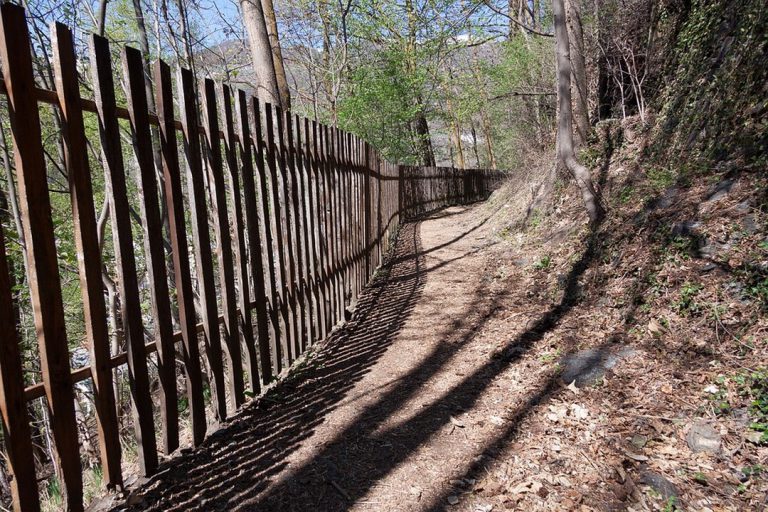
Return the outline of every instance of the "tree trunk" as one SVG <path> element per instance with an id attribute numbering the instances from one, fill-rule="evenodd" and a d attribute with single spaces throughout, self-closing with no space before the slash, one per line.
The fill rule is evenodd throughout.
<path id="1" fill-rule="evenodd" d="M 575 97 L 573 102 L 574 118 L 577 137 L 576 146 L 586 143 L 591 127 L 589 117 L 587 94 L 587 79 L 584 52 L 584 45 L 580 0 L 567 0 L 568 16 L 568 31 L 572 47 L 570 58 L 573 72 L 572 77 L 572 82 L 575 89 Z"/>
<path id="2" fill-rule="evenodd" d="M 498 169 L 493 145 L 493 136 L 490 121 L 487 113 L 485 109 L 481 109 L 482 128 L 484 137 L 486 141 L 486 149 L 490 167 L 494 170 Z"/>
<path id="3" fill-rule="evenodd" d="M 422 97 L 419 95 L 417 98 L 417 103 L 421 108 L 414 119 L 413 128 L 416 136 L 417 150 L 423 166 L 435 166 L 435 159 L 431 141 L 430 133 L 427 119 L 424 110 Z"/>
<path id="4" fill-rule="evenodd" d="M 280 105 L 284 111 L 290 110 L 291 104 L 290 93 L 278 32 L 278 28 L 273 1 L 271 0 L 261 0 L 261 3 L 271 50 L 276 80 L 280 98 Z"/>
<path id="5" fill-rule="evenodd" d="M 417 151 L 423 166 L 435 166 L 435 159 L 426 114 L 425 103 L 421 92 L 417 92 L 414 99 L 418 111 L 412 123 L 412 128 L 416 137 Z M 413 0 L 405 0 L 405 7 L 408 24 L 408 30 L 405 49 L 406 53 L 408 70 L 409 74 L 414 74 L 416 70 L 416 55 L 415 57 L 417 35 L 416 18 L 416 14 L 414 11 Z"/>
<path id="6" fill-rule="evenodd" d="M 559 110 L 557 139 L 558 145 L 558 157 L 573 176 L 581 192 L 584 203 L 591 222 L 596 222 L 602 213 L 592 181 L 589 170 L 578 162 L 575 156 L 573 143 L 572 120 L 571 93 L 570 87 L 571 81 L 571 67 L 569 42 L 565 16 L 564 0 L 553 0 L 553 9 L 556 44 L 557 80 Z"/>
<path id="7" fill-rule="evenodd" d="M 280 98 L 272 52 L 264 15 L 260 0 L 240 0 L 240 4 L 244 25 L 248 34 L 250 49 L 257 81 L 256 86 L 257 96 L 262 100 L 277 106 L 281 105 Z"/>

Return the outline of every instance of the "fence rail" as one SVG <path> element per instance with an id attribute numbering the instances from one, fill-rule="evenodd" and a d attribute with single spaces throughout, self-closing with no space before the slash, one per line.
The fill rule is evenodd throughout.
<path id="1" fill-rule="evenodd" d="M 151 475 L 158 466 L 158 451 L 169 454 L 180 446 L 179 394 L 187 400 L 192 446 L 204 441 L 210 415 L 221 422 L 337 325 L 382 261 L 400 221 L 449 204 L 473 202 L 485 198 L 502 177 L 497 171 L 396 166 L 382 159 L 374 148 L 350 133 L 300 117 L 208 79 L 198 82 L 189 70 L 179 69 L 174 80 L 169 66 L 160 59 L 151 66 L 153 87 L 146 80 L 143 56 L 135 49 L 123 48 L 121 61 L 127 106 L 117 106 L 111 50 L 105 38 L 91 36 L 89 58 L 79 66 L 70 29 L 55 23 L 51 33 L 56 91 L 40 89 L 35 82 L 30 41 L 23 9 L 7 2 L 0 7 L 0 57 L 3 74 L 0 90 L 7 98 L 21 217 L 26 244 L 24 254 L 43 382 L 25 386 L 15 295 L 10 281 L 7 244 L 0 224 L 0 403 L 14 509 L 38 511 L 40 504 L 27 402 L 43 398 L 55 447 L 55 467 L 69 510 L 83 509 L 83 479 L 75 406 L 75 383 L 89 381 L 92 390 L 103 479 L 108 488 L 123 486 L 114 370 L 127 364 L 134 434 L 141 473 Z M 89 365 L 72 370 L 40 113 L 40 103 L 52 105 L 60 117 L 64 167 L 68 181 Z M 120 331 L 126 350 L 112 354 L 102 272 L 105 262 L 99 237 L 94 200 L 94 177 L 103 175 L 104 193 L 109 200 L 114 272 L 120 299 Z M 96 115 L 101 154 L 93 165 L 83 114 Z M 81 98 L 78 69 L 91 73 L 94 99 Z M 185 390 L 177 390 L 177 354 L 181 357 Z M 125 147 L 120 124 L 128 122 L 132 142 Z M 149 112 L 147 92 L 153 93 L 157 112 Z M 149 368 L 148 358 L 156 352 L 156 370 Z M 143 251 L 143 269 L 137 268 L 137 251 Z M 150 296 L 148 313 L 141 297 Z M 205 388 L 210 389 L 210 404 L 206 405 Z M 156 373 L 158 391 L 151 385 Z"/>

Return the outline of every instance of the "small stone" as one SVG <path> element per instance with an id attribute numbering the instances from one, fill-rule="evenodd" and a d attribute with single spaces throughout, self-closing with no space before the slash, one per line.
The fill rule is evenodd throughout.
<path id="1" fill-rule="evenodd" d="M 742 223 L 743 230 L 749 235 L 752 235 L 758 232 L 760 228 L 756 220 L 754 215 L 750 214 L 744 217 Z"/>
<path id="2" fill-rule="evenodd" d="M 640 483 L 644 484 L 649 486 L 659 493 L 666 500 L 679 497 L 679 492 L 675 485 L 661 475 L 647 470 L 645 470 L 640 475 Z"/>
<path id="3" fill-rule="evenodd" d="M 459 503 L 459 499 L 457 496 L 453 495 L 447 497 L 447 500 L 450 505 L 455 505 Z"/>
<path id="4" fill-rule="evenodd" d="M 704 203 L 714 202 L 726 196 L 730 192 L 733 187 L 735 183 L 735 179 L 726 179 L 709 188 L 708 195 Z"/>
<path id="5" fill-rule="evenodd" d="M 632 438 L 631 442 L 633 446 L 637 448 L 637 449 L 641 449 L 647 444 L 648 438 L 645 436 L 639 434 L 635 434 Z"/>
<path id="6" fill-rule="evenodd" d="M 705 422 L 699 421 L 692 426 L 686 437 L 687 443 L 690 449 L 695 453 L 705 452 L 713 454 L 719 452 L 721 444 L 721 436 L 712 426 Z"/>

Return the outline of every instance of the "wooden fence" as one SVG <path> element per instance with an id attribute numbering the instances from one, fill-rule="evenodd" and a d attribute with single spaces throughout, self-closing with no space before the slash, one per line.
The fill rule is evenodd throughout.
<path id="1" fill-rule="evenodd" d="M 42 398 L 47 409 L 55 451 L 55 467 L 69 510 L 83 509 L 83 476 L 74 402 L 76 383 L 87 381 L 92 388 L 103 480 L 108 488 L 122 487 L 121 450 L 113 382 L 115 369 L 127 364 L 138 464 L 144 476 L 156 472 L 159 451 L 168 455 L 180 446 L 179 399 L 186 398 L 193 446 L 205 439 L 209 414 L 222 421 L 343 320 L 346 307 L 353 303 L 384 258 L 402 215 L 414 216 L 448 204 L 472 202 L 486 197 L 501 175 L 492 171 L 402 167 L 385 162 L 367 143 L 344 131 L 299 117 L 206 78 L 199 83 L 188 69 L 179 69 L 173 79 L 170 67 L 160 59 L 151 66 L 154 90 L 145 77 L 143 56 L 133 48 L 122 49 L 122 72 L 126 107 L 117 106 L 111 51 L 105 38 L 91 36 L 89 58 L 78 64 L 70 29 L 58 23 L 51 27 L 56 91 L 37 88 L 24 9 L 5 2 L 0 9 L 1 92 L 7 96 L 19 204 L 26 245 L 24 249 L 42 382 L 26 386 L 19 345 L 19 331 L 3 230 L 0 225 L 0 407 L 15 510 L 39 510 L 40 503 L 28 408 L 29 401 Z M 65 325 L 62 291 L 40 117 L 40 104 L 51 104 L 61 119 L 64 164 L 69 186 L 89 364 L 73 371 Z M 120 298 L 121 331 L 126 351 L 112 354 L 102 274 L 103 252 L 99 242 L 94 202 L 93 172 L 102 173 L 110 206 L 114 269 Z M 92 169 L 83 115 L 97 116 L 101 169 Z M 135 171 L 127 173 L 120 123 L 129 122 Z M 81 98 L 78 72 L 91 73 L 94 99 Z M 157 361 L 158 391 L 152 391 L 149 357 Z M 184 390 L 177 390 L 176 355 L 182 359 Z M 143 311 L 141 283 L 149 285 L 150 312 Z M 138 203 L 141 230 L 137 234 L 130 203 Z M 134 175 L 138 197 L 131 196 L 127 175 Z M 143 269 L 137 269 L 137 247 L 144 248 Z M 153 94 L 157 112 L 148 111 L 148 92 Z M 211 390 L 207 413 L 204 389 Z"/>

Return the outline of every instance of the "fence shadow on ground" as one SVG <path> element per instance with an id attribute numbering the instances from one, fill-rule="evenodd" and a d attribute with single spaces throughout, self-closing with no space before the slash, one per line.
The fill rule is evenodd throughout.
<path id="1" fill-rule="evenodd" d="M 314 358 L 296 369 L 290 377 L 234 418 L 232 424 L 212 434 L 199 449 L 167 462 L 144 487 L 137 490 L 130 506 L 122 505 L 113 510 L 230 510 L 254 497 L 265 489 L 273 477 L 286 469 L 286 457 L 301 445 L 338 405 L 357 381 L 364 376 L 388 348 L 412 311 L 422 292 L 424 282 L 419 223 L 410 223 L 402 226 L 393 256 L 384 265 L 359 299 L 354 315 L 344 327 L 333 333 Z"/>
<path id="2" fill-rule="evenodd" d="M 320 448 L 306 464 L 289 469 L 285 459 L 307 439 L 389 347 L 416 304 L 422 292 L 426 271 L 417 222 L 402 227 L 395 254 L 361 297 L 357 311 L 349 323 L 333 335 L 315 360 L 241 414 L 236 422 L 213 435 L 198 452 L 176 459 L 136 495 L 140 497 L 131 510 L 347 510 L 432 436 L 449 423 L 451 416 L 472 407 L 496 377 L 515 362 L 578 303 L 577 281 L 594 257 L 597 241 L 595 235 L 567 278 L 563 300 L 507 345 L 501 356 L 488 362 L 402 424 L 382 429 L 383 423 L 419 392 L 501 309 L 499 305 L 506 292 L 491 296 L 484 285 L 479 285 L 471 302 L 473 311 L 446 328 L 443 341 L 415 370 L 390 384 L 375 403 L 360 411 L 357 420 Z M 485 450 L 495 452 L 513 436 L 522 417 L 559 387 L 555 376 L 534 391 L 508 432 Z M 270 481 L 282 472 L 279 482 Z"/>

